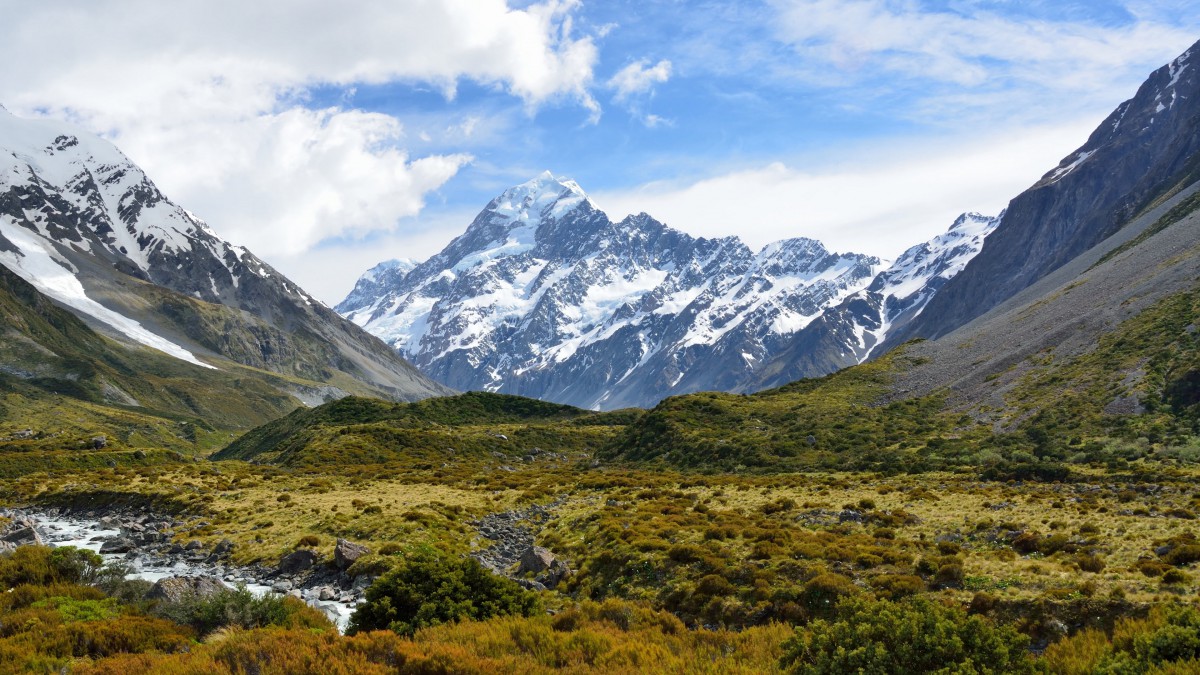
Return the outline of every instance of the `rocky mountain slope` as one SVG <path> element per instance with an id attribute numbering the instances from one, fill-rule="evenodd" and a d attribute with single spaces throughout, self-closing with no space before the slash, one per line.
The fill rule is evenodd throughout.
<path id="1" fill-rule="evenodd" d="M 1070 155 L 1032 187 L 1011 201 L 1002 224 L 964 271 L 939 292 L 919 318 L 891 335 L 889 346 L 917 336 L 929 338 L 942 336 L 1008 299 L 1117 232 L 1138 215 L 1200 178 L 1200 70 L 1200 42 L 1182 55 L 1151 74 L 1133 98 L 1117 107 L 1080 149 Z"/>
<path id="2" fill-rule="evenodd" d="M 780 241 L 755 253 L 734 236 L 718 239 L 693 238 L 640 213 L 614 224 L 574 182 L 546 173 L 495 198 L 444 251 L 421 264 L 391 260 L 369 271 L 336 310 L 386 341 L 435 379 L 457 389 L 478 389 L 529 396 L 597 409 L 652 405 L 666 396 L 702 390 L 748 387 L 759 368 L 798 340 L 796 336 L 826 312 L 859 297 L 867 304 L 840 311 L 847 317 L 841 331 L 821 333 L 820 358 L 809 361 L 799 376 L 822 375 L 864 358 L 887 331 L 918 313 L 933 292 L 973 254 L 995 221 L 979 216 L 965 216 L 948 234 L 910 252 L 890 267 L 870 255 L 829 253 L 819 242 L 802 238 Z"/>
<path id="3" fill-rule="evenodd" d="M 867 288 L 849 296 L 838 305 L 827 310 L 793 337 L 790 343 L 769 361 L 753 372 L 749 381 L 737 390 L 752 391 L 779 386 L 806 377 L 828 373 L 862 362 L 874 354 L 889 335 L 901 330 L 919 315 L 945 284 L 963 269 L 982 247 L 985 239 L 1001 222 L 1003 216 L 992 218 L 972 213 L 961 216 L 946 233 L 906 250 L 893 264 L 875 277 Z"/>
<path id="4" fill-rule="evenodd" d="M 0 107 L 0 263 L 106 335 L 125 342 L 147 346 L 201 367 L 223 369 L 225 360 L 283 376 L 274 380 L 289 395 L 310 403 L 356 392 L 409 401 L 450 391 L 424 377 L 384 345 L 315 300 L 249 251 L 221 240 L 205 223 L 166 198 L 143 172 L 109 142 L 57 121 L 19 119 Z"/>

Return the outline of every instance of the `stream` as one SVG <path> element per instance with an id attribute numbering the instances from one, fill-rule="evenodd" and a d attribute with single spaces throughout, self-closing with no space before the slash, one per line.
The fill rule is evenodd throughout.
<path id="1" fill-rule="evenodd" d="M 322 587 L 301 588 L 294 590 L 282 590 L 258 576 L 259 571 L 188 559 L 187 552 L 162 554 L 136 549 L 128 553 L 101 554 L 106 563 L 122 563 L 131 570 L 127 578 L 153 582 L 172 576 L 207 576 L 220 579 L 230 586 L 242 585 L 258 597 L 273 593 L 290 593 L 323 612 L 334 622 L 341 633 L 345 631 L 357 600 L 344 594 L 330 599 L 321 599 Z M 36 520 L 36 530 L 45 544 L 53 547 L 73 546 L 99 553 L 105 542 L 126 535 L 125 530 L 100 522 L 107 519 L 82 518 L 66 514 L 21 510 L 2 514 L 7 515 L 19 514 Z"/>

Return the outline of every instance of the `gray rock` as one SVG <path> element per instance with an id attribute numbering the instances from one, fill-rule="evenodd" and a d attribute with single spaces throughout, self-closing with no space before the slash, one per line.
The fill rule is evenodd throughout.
<path id="1" fill-rule="evenodd" d="M 213 548 L 213 554 L 222 557 L 227 555 L 234 549 L 234 543 L 228 539 L 223 539 Z"/>
<path id="2" fill-rule="evenodd" d="M 218 578 L 207 576 L 177 576 L 163 578 L 156 582 L 144 597 L 148 600 L 163 600 L 174 603 L 189 597 L 207 598 L 223 591 L 232 590 Z"/>
<path id="3" fill-rule="evenodd" d="M 294 585 L 290 580 L 283 579 L 275 582 L 271 585 L 271 590 L 276 593 L 286 593 L 292 590 Z"/>
<path id="4" fill-rule="evenodd" d="M 536 546 L 529 546 L 521 555 L 517 572 L 518 575 L 531 574 L 537 575 L 549 570 L 556 557 L 547 549 Z"/>
<path id="5" fill-rule="evenodd" d="M 345 570 L 361 557 L 370 553 L 370 549 L 368 547 L 339 538 L 335 546 L 334 555 L 335 564 L 338 569 Z"/>
<path id="6" fill-rule="evenodd" d="M 42 545 L 43 542 L 40 536 L 32 527 L 24 526 L 20 526 L 5 534 L 1 539 L 16 546 L 25 545 Z"/>
<path id="7" fill-rule="evenodd" d="M 375 577 L 364 575 L 355 578 L 351 588 L 351 593 L 355 595 L 359 595 L 367 589 L 374 582 Z"/>
<path id="8" fill-rule="evenodd" d="M 317 556 L 315 552 L 307 549 L 301 549 L 285 556 L 281 559 L 278 568 L 279 572 L 283 574 L 296 574 L 307 570 L 313 567 L 317 561 Z"/>
<path id="9" fill-rule="evenodd" d="M 126 537 L 115 537 L 107 540 L 103 543 L 99 551 L 102 554 L 112 554 L 127 553 L 135 549 L 136 545 L 134 541 Z"/>

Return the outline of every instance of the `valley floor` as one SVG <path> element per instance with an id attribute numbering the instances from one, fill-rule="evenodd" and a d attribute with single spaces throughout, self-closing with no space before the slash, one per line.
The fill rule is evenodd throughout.
<path id="1" fill-rule="evenodd" d="M 507 539 L 524 534 L 570 566 L 571 574 L 539 596 L 543 613 L 425 627 L 409 637 L 365 632 L 343 638 L 334 629 L 291 631 L 281 626 L 191 634 L 187 654 L 172 648 L 94 650 L 34 644 L 10 619 L 23 608 L 0 602 L 0 651 L 26 659 L 17 671 L 68 667 L 78 672 L 237 672 L 254 661 L 270 672 L 392 669 L 403 664 L 418 672 L 528 671 L 761 672 L 791 668 L 823 673 L 820 637 L 863 602 L 930 613 L 951 611 L 956 622 L 975 616 L 1019 645 L 1020 668 L 1046 668 L 1053 672 L 1090 672 L 1104 662 L 1166 663 L 1134 649 L 1136 638 L 1183 622 L 1193 634 L 1200 619 L 1184 612 L 1196 599 L 1200 545 L 1195 536 L 1200 468 L 1166 460 L 1140 460 L 1115 469 L 1075 467 L 1069 482 L 983 481 L 973 474 L 939 473 L 892 476 L 864 473 L 739 476 L 611 468 L 555 455 L 501 468 L 451 460 L 442 466 L 383 464 L 324 471 L 255 465 L 235 460 L 36 474 L 5 480 L 0 488 L 7 505 L 52 505 L 100 515 L 134 507 L 182 516 L 174 540 L 211 550 L 229 540 L 231 565 L 272 567 L 301 547 L 332 567 L 336 539 L 352 540 L 370 548 L 346 573 L 369 582 L 426 549 L 453 557 L 524 545 Z M 43 621 L 73 622 L 63 614 Z"/>

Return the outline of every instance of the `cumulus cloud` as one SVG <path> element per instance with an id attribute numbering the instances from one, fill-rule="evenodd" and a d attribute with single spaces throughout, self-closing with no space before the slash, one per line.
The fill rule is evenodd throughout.
<path id="1" fill-rule="evenodd" d="M 591 37 L 575 35 L 571 21 L 578 0 L 547 0 L 512 10 L 504 0 L 406 0 L 394 3 L 309 0 L 208 0 L 202 3 L 166 3 L 155 0 L 96 0 L 84 3 L 31 3 L 0 24 L 0 61 L 21 66 L 0 70 L 0 98 L 15 114 L 43 114 L 70 119 L 109 136 L 156 180 L 167 194 L 210 221 L 218 232 L 253 247 L 260 255 L 291 254 L 331 237 L 357 236 L 392 227 L 397 219 L 420 211 L 424 197 L 445 183 L 471 158 L 463 153 L 409 158 L 401 121 L 387 115 L 335 108 L 312 110 L 307 98 L 314 87 L 393 83 L 430 84 L 451 98 L 463 79 L 497 88 L 524 102 L 529 110 L 558 101 L 599 111 L 589 91 L 598 52 Z"/>

